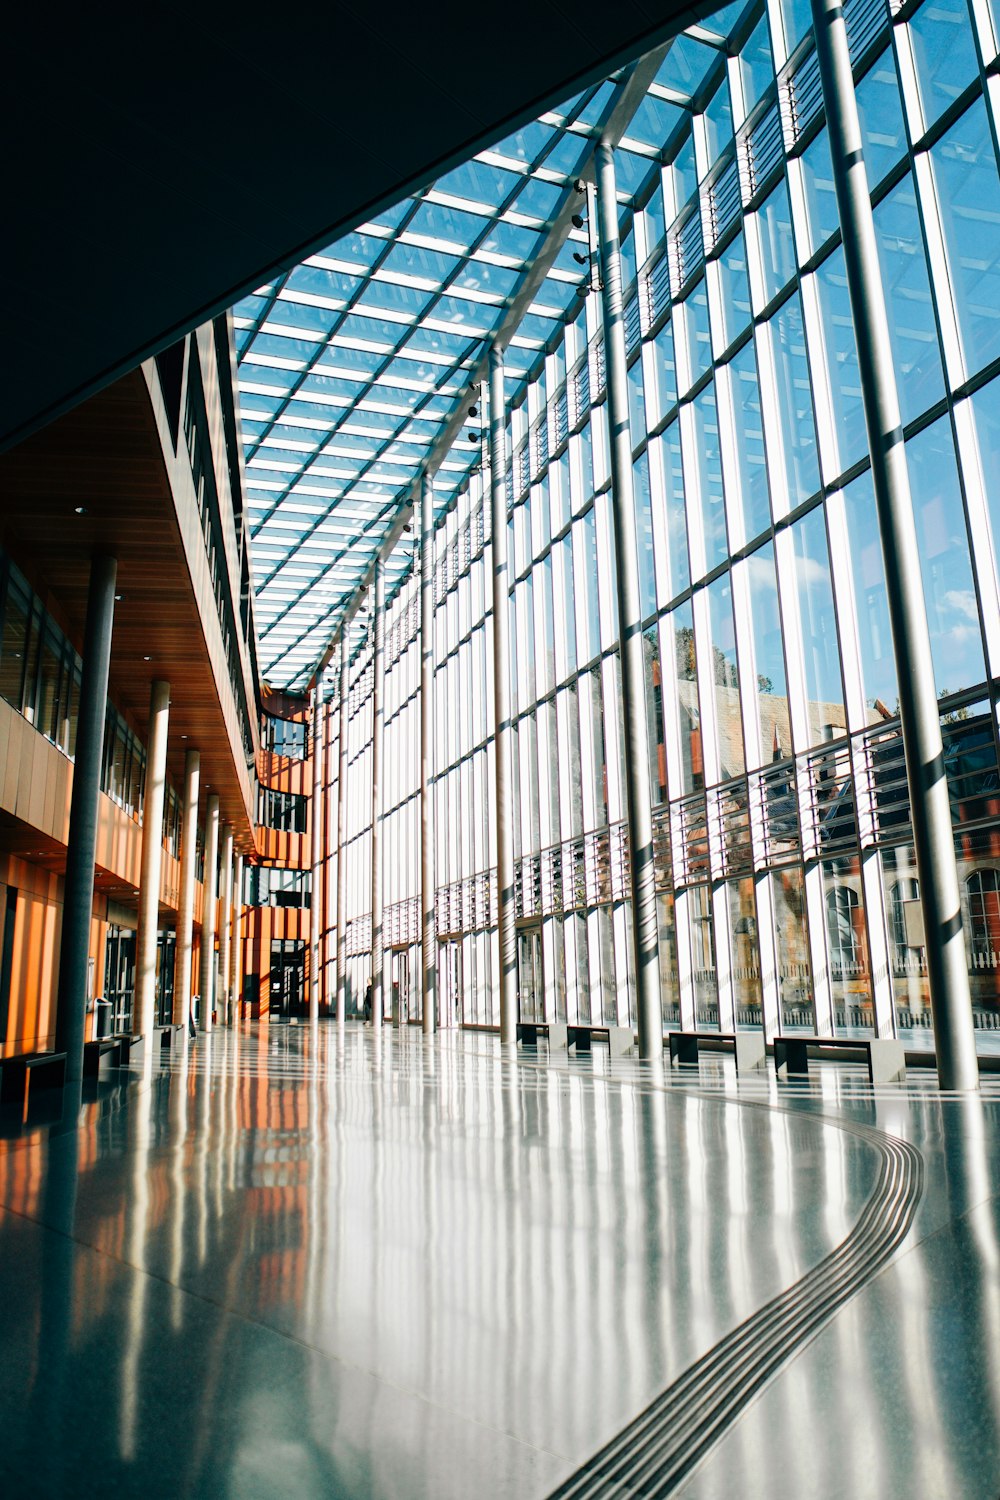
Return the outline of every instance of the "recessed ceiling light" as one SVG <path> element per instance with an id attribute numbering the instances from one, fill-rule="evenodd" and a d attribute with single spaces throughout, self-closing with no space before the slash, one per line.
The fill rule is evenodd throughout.
<path id="1" fill-rule="evenodd" d="M 143 656 L 143 660 L 148 662 L 152 660 L 152 656 L 147 654 Z"/>
<path id="2" fill-rule="evenodd" d="M 87 512 L 87 507 L 81 505 L 74 508 L 77 515 L 85 515 Z"/>

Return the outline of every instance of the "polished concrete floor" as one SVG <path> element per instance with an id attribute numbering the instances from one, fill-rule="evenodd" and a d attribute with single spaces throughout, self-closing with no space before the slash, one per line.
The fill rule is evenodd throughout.
<path id="1" fill-rule="evenodd" d="M 156 1070 L 124 1072 L 85 1100 L 79 1126 L 7 1123 L 0 1159 L 0 1496 L 423 1497 L 674 1494 L 690 1497 L 953 1497 L 998 1500 L 1000 1483 L 1000 1078 L 987 1074 L 982 1098 L 941 1097 L 930 1072 L 873 1092 L 859 1065 L 817 1064 L 808 1082 L 778 1086 L 770 1073 L 735 1077 L 731 1060 L 711 1056 L 656 1083 L 632 1059 L 502 1057 L 495 1037 L 460 1033 L 373 1036 L 369 1028 L 262 1026 L 204 1037 Z M 618 1438 L 614 1470 L 589 1461 Z"/>

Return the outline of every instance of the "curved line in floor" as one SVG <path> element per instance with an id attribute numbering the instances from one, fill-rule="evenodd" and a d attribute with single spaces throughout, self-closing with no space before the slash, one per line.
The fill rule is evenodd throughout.
<path id="1" fill-rule="evenodd" d="M 735 1421 L 746 1405 L 849 1299 L 862 1289 L 894 1252 L 909 1229 L 923 1190 L 923 1160 L 911 1144 L 874 1128 L 817 1114 L 799 1115 L 866 1139 L 880 1157 L 878 1179 L 861 1215 L 843 1242 L 785 1291 L 778 1294 L 716 1344 L 551 1495 L 550 1500 L 586 1500 L 614 1496 L 660 1500 L 676 1491 Z"/>

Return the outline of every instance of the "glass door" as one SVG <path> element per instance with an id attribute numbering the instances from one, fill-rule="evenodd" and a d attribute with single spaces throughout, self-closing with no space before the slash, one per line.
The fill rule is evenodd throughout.
<path id="1" fill-rule="evenodd" d="M 461 1009 L 462 989 L 462 953 L 460 940 L 445 940 L 439 944 L 439 1024 L 442 1029 L 458 1027 L 462 1021 Z"/>
<path id="2" fill-rule="evenodd" d="M 392 950 L 391 958 L 392 972 L 392 1025 L 397 1026 L 407 1026 L 409 1014 L 409 955 L 406 949 Z"/>
<path id="3" fill-rule="evenodd" d="M 519 928 L 517 952 L 518 960 L 517 974 L 518 986 L 519 1021 L 544 1021 L 544 997 L 542 977 L 542 946 L 540 925 Z"/>

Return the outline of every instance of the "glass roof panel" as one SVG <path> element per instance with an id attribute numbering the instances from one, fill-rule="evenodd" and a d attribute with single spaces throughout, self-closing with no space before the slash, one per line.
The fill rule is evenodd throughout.
<path id="1" fill-rule="evenodd" d="M 436 511 L 444 510 L 482 460 L 482 421 L 468 421 L 462 407 L 479 398 L 478 381 L 489 340 L 505 323 L 507 390 L 517 391 L 567 317 L 574 317 L 588 274 L 586 233 L 574 229 L 545 276 L 535 275 L 529 295 L 520 293 L 582 166 L 633 75 L 628 69 L 588 89 L 328 246 L 237 305 L 234 311 L 262 678 L 276 688 L 304 689 L 426 463 L 431 462 Z M 661 87 L 642 101 L 627 148 L 618 152 L 620 198 L 626 202 L 655 167 L 659 153 L 682 113 L 671 96 L 695 87 L 720 54 L 711 44 L 686 38 L 682 57 L 659 73 Z M 409 567 L 409 549 L 396 548 L 386 569 L 390 588 Z M 528 301 L 515 329 L 509 325 L 512 304 Z M 360 611 L 352 626 L 357 640 L 365 622 Z"/>

